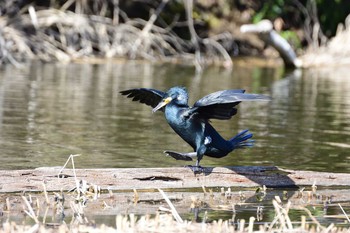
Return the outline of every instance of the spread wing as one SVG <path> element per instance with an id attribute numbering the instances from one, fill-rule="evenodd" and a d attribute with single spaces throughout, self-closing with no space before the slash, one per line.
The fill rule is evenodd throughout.
<path id="1" fill-rule="evenodd" d="M 192 110 L 193 113 L 197 113 L 201 118 L 210 119 L 218 119 L 222 120 L 229 119 L 237 113 L 237 109 L 234 107 L 242 101 L 251 101 L 268 100 L 271 98 L 263 95 L 255 94 L 246 94 L 244 90 L 237 89 L 239 90 L 225 90 L 216 92 L 208 95 L 202 98 L 195 103 Z"/>
<path id="2" fill-rule="evenodd" d="M 160 101 L 161 101 L 165 94 L 166 93 L 155 89 L 141 88 L 136 88 L 138 89 L 133 89 L 121 91 L 119 92 L 123 95 L 125 95 L 129 98 L 132 98 L 133 101 L 138 101 L 141 103 L 143 103 L 152 107 L 153 108 L 157 106 Z"/>

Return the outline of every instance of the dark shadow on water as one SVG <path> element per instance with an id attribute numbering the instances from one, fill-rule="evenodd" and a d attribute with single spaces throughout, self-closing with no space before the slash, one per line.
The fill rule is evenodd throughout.
<path id="1" fill-rule="evenodd" d="M 260 186 L 264 186 L 264 185 L 268 188 L 295 188 L 295 189 L 299 188 L 292 179 L 288 176 L 289 172 L 281 169 L 275 166 L 228 166 L 224 167 L 231 170 L 239 175 L 241 175 L 247 178 L 255 183 Z M 213 173 L 214 167 L 203 167 L 203 172 L 206 177 L 212 173 Z"/>

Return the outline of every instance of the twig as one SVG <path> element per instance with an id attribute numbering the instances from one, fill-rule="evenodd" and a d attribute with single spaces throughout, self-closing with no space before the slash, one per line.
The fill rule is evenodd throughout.
<path id="1" fill-rule="evenodd" d="M 183 221 L 179 214 L 178 213 L 174 206 L 166 195 L 163 191 L 164 190 L 158 189 L 158 191 L 162 194 L 163 198 L 164 198 L 171 209 L 172 214 L 176 221 L 180 223 L 183 223 Z"/>
<path id="2" fill-rule="evenodd" d="M 31 205 L 25 196 L 22 196 L 22 198 L 24 201 L 28 209 L 28 211 L 26 210 L 23 211 L 37 223 L 39 223 L 39 221 L 36 215 L 35 214 L 33 209 Z"/>
<path id="3" fill-rule="evenodd" d="M 9 199 L 9 197 L 7 197 L 6 200 L 6 210 L 9 211 L 11 210 L 11 205 Z"/>
<path id="4" fill-rule="evenodd" d="M 48 205 L 45 209 L 45 210 L 42 222 L 44 225 L 46 223 L 46 219 L 48 214 L 49 208 L 49 207 Z"/>
<path id="5" fill-rule="evenodd" d="M 75 169 L 74 161 L 74 157 L 80 156 L 82 154 L 77 154 L 73 155 L 70 155 L 66 162 L 59 172 L 58 175 L 59 178 L 60 176 L 60 175 L 64 169 L 65 169 L 67 165 L 70 160 L 72 161 L 72 165 L 74 177 L 76 185 L 77 190 L 79 193 L 79 179 L 78 181 Z"/>
<path id="6" fill-rule="evenodd" d="M 43 189 L 46 202 L 46 204 L 50 205 L 48 204 L 50 204 L 50 200 L 49 200 L 47 191 L 46 186 L 46 185 L 43 181 L 42 186 L 43 184 Z"/>
<path id="7" fill-rule="evenodd" d="M 36 224 L 31 227 L 31 228 L 26 231 L 27 233 L 31 233 L 38 232 L 39 228 L 39 224 L 37 222 Z"/>
<path id="8" fill-rule="evenodd" d="M 36 12 L 34 7 L 33 6 L 29 6 L 28 10 L 31 20 L 32 23 L 36 30 L 38 27 L 38 20 Z"/>
<path id="9" fill-rule="evenodd" d="M 294 209 L 299 209 L 304 211 L 308 214 L 312 221 L 316 224 L 318 228 L 323 229 L 325 228 L 320 224 L 320 223 L 312 214 L 309 209 L 308 209 L 304 207 L 297 207 Z"/>
<path id="10" fill-rule="evenodd" d="M 250 217 L 249 219 L 248 232 L 251 233 L 253 232 L 254 226 L 255 217 Z"/>
<path id="11" fill-rule="evenodd" d="M 347 214 L 340 204 L 339 202 L 338 204 L 343 213 L 347 219 L 350 224 L 350 220 Z"/>
<path id="12" fill-rule="evenodd" d="M 286 225 L 285 225 L 286 223 L 285 218 L 283 214 L 280 210 L 280 208 L 281 208 L 276 200 L 273 200 L 272 202 L 274 207 L 277 214 L 276 218 L 278 218 L 282 228 L 282 230 L 285 230 L 286 229 Z"/>

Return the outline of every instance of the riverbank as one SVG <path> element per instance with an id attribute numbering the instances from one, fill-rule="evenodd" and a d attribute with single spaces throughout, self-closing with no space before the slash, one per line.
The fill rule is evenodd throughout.
<path id="1" fill-rule="evenodd" d="M 255 35 L 243 35 L 239 29 L 242 24 L 247 23 L 251 20 L 253 12 L 248 6 L 229 6 L 230 11 L 226 12 L 224 6 L 212 4 L 207 2 L 193 3 L 189 0 L 186 4 L 178 3 L 172 3 L 164 0 L 151 6 L 145 5 L 140 6 L 139 16 L 134 14 L 134 10 L 139 6 L 134 1 L 130 6 L 116 2 L 101 1 L 97 4 L 80 3 L 72 1 L 62 4 L 24 4 L 8 1 L 5 7 L 0 10 L 3 14 L 0 18 L 0 64 L 10 63 L 20 68 L 22 62 L 30 60 L 40 60 L 46 62 L 61 62 L 65 63 L 86 60 L 120 58 L 181 63 L 194 65 L 197 71 L 201 71 L 205 66 L 213 64 L 228 68 L 232 67 L 232 57 L 251 55 L 256 56 L 279 57 L 273 49 L 266 49 L 264 43 L 258 40 Z M 298 49 L 298 54 L 302 55 L 303 67 L 345 64 L 349 64 L 347 44 L 349 25 L 345 22 L 344 27 L 338 30 L 337 38 L 327 43 L 327 39 L 320 30 L 312 32 L 321 25 L 313 19 L 313 24 L 305 25 L 309 28 L 309 32 L 303 32 L 298 28 L 293 31 L 288 31 L 294 41 L 298 36 L 300 41 L 306 40 L 309 35 L 308 45 Z M 276 29 L 281 19 L 274 22 Z M 277 30 L 282 33 L 281 26 Z"/>

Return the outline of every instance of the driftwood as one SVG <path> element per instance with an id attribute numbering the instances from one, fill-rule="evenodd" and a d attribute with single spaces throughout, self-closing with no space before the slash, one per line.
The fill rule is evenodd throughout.
<path id="1" fill-rule="evenodd" d="M 305 206 L 310 206 L 324 208 L 338 208 L 337 202 L 349 202 L 350 174 L 328 173 L 318 172 L 285 170 L 274 167 L 249 166 L 245 167 L 228 167 L 206 168 L 205 173 L 195 176 L 189 168 L 134 168 L 112 169 L 64 169 L 62 172 L 60 167 L 39 168 L 32 170 L 0 170 L 0 200 L 3 210 L 7 211 L 8 216 L 16 216 L 16 218 L 24 218 L 23 210 L 26 206 L 25 201 L 30 202 L 37 215 L 52 218 L 55 223 L 65 216 L 78 216 L 83 213 L 85 217 L 103 216 L 114 219 L 117 214 L 145 214 L 156 213 L 159 209 L 166 212 L 170 211 L 166 199 L 170 200 L 179 214 L 193 214 L 193 220 L 197 221 L 198 213 L 205 210 L 225 211 L 229 214 L 244 212 L 248 208 L 254 209 L 262 205 L 271 205 L 271 201 L 279 197 L 284 204 L 288 199 L 292 204 L 288 207 L 303 210 Z M 79 192 L 64 192 L 75 188 L 79 186 Z M 264 186 L 282 189 L 273 189 L 255 188 Z M 160 193 L 159 188 L 166 193 L 167 199 Z M 99 192 L 99 187 L 105 192 Z M 257 212 L 258 218 L 262 212 Z"/>
<path id="2" fill-rule="evenodd" d="M 245 166 L 238 167 L 226 167 L 206 168 L 203 174 L 196 175 L 188 168 L 174 167 L 176 168 L 129 168 L 107 169 L 64 169 L 58 177 L 61 168 L 57 167 L 51 167 L 39 168 L 32 170 L 0 170 L 0 192 L 4 193 L 9 192 L 43 191 L 43 183 L 48 191 L 70 190 L 77 186 L 77 182 L 82 181 L 98 186 L 103 190 L 131 190 L 135 189 L 139 190 L 170 189 L 198 188 L 205 187 L 259 187 L 263 186 L 277 188 L 295 188 L 314 185 L 321 186 L 334 186 L 350 187 L 350 174 L 304 171 L 285 170 L 277 167 Z M 74 175 L 75 170 L 76 178 Z"/>

